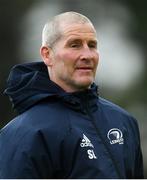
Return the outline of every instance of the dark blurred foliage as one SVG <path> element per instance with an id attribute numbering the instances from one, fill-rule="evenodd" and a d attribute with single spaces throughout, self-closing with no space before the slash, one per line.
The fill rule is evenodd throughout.
<path id="1" fill-rule="evenodd" d="M 21 22 L 23 18 L 28 11 L 38 0 L 0 0 L 0 57 L 1 61 L 0 66 L 0 127 L 2 127 L 17 114 L 13 111 L 10 103 L 8 97 L 3 96 L 3 91 L 6 86 L 6 80 L 8 76 L 11 67 L 16 64 L 20 62 L 17 51 L 18 51 L 19 37 L 22 36 L 23 32 L 20 32 L 20 28 L 19 25 L 23 23 Z M 133 14 L 135 18 L 135 28 L 131 30 L 131 36 L 138 42 L 140 46 L 143 50 L 145 67 L 147 67 L 147 22 L 146 24 L 147 18 L 147 0 L 119 0 L 121 2 L 125 4 Z M 138 87 L 134 87 L 130 88 L 125 95 L 125 97 L 119 98 L 116 101 L 116 103 L 126 108 L 130 102 L 134 103 L 141 102 L 147 106 L 147 68 L 145 68 L 143 75 L 138 84 Z M 96 16 L 96 11 L 97 7 L 93 7 L 93 9 L 88 9 L 88 5 L 84 9 L 84 3 L 89 1 L 79 1 L 83 3 L 83 9 L 79 9 L 78 6 L 79 0 L 62 0 L 62 7 L 63 11 L 75 10 L 85 14 L 85 11 L 91 11 L 91 19 Z M 92 0 L 88 2 L 93 2 L 93 1 L 102 3 L 106 3 L 117 2 L 118 0 Z M 107 94 L 107 90 L 104 89 L 103 94 Z M 145 176 L 147 177 L 147 173 Z M 53 0 L 56 1 L 58 0 Z"/>
<path id="2" fill-rule="evenodd" d="M 144 73 L 140 82 L 140 84 L 138 84 L 138 88 L 135 89 L 135 93 L 131 93 L 134 92 L 134 89 L 130 89 L 130 94 L 129 92 L 128 96 L 132 102 L 134 98 L 136 102 L 137 101 L 140 101 L 146 104 L 147 104 L 147 25 L 146 21 L 147 17 L 147 9 L 146 11 L 147 5 L 147 1 L 145 0 L 138 1 L 136 0 L 126 0 L 126 3 L 129 8 L 133 13 L 135 17 L 136 21 L 135 27 L 137 28 L 132 29 L 132 34 L 131 34 L 136 41 L 138 41 L 138 42 L 143 50 L 145 58 L 144 56 L 144 58 L 145 68 L 146 66 Z"/>
<path id="3" fill-rule="evenodd" d="M 8 99 L 9 98 L 2 95 L 4 88 L 5 90 L 6 84 L 6 80 L 11 67 L 15 64 L 19 62 L 19 60 L 17 56 L 18 40 L 19 34 L 18 28 L 19 26 L 18 25 L 21 19 L 24 15 L 29 7 L 32 5 L 33 1 L 25 0 L 16 0 L 12 1 L 6 0 L 0 0 L 0 57 L 1 61 L 0 66 L 0 126 L 2 126 L 14 116 L 15 116 L 15 114 L 12 110 L 11 105 Z"/>

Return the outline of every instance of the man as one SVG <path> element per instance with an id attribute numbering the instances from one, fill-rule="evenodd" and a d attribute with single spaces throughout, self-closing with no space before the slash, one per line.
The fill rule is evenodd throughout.
<path id="1" fill-rule="evenodd" d="M 27 63 L 15 66 L 11 72 L 8 81 L 8 86 L 5 92 L 10 98 L 14 107 L 20 114 L 1 130 L 0 137 L 0 178 L 36 178 L 40 179 L 45 178 L 110 178 L 143 178 L 143 167 L 138 126 L 136 120 L 124 110 L 110 102 L 99 97 L 97 87 L 94 82 L 96 70 L 99 60 L 99 54 L 97 48 L 97 40 L 95 28 L 88 18 L 76 12 L 67 12 L 56 16 L 49 22 L 45 26 L 43 30 L 42 45 L 40 52 L 44 62 Z"/>

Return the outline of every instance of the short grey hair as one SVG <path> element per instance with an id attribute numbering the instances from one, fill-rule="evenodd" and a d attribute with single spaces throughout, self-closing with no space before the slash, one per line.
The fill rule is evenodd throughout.
<path id="1" fill-rule="evenodd" d="M 90 24 L 94 27 L 91 21 L 85 16 L 81 14 L 76 12 L 71 11 L 69 12 L 62 13 L 58 15 L 53 17 L 52 20 L 47 22 L 44 27 L 42 33 L 42 46 L 47 46 L 52 47 L 57 40 L 62 36 L 62 28 L 60 26 L 62 22 L 62 24 L 66 23 L 70 24 L 74 23 L 81 24 L 89 23 Z"/>

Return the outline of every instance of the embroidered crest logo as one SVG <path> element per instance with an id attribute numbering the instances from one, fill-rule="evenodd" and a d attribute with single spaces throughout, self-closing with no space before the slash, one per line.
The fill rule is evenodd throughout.
<path id="1" fill-rule="evenodd" d="M 116 143 L 120 144 L 124 144 L 124 142 L 123 135 L 121 130 L 117 128 L 113 128 L 109 130 L 107 136 L 110 141 L 110 144 L 116 144 Z"/>

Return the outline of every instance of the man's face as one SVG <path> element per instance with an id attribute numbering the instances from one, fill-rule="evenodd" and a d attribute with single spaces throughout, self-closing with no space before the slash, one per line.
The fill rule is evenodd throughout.
<path id="1" fill-rule="evenodd" d="M 77 24 L 67 25 L 67 24 L 62 27 L 63 31 L 63 33 L 60 39 L 56 42 L 54 46 L 51 50 L 50 57 L 52 62 L 49 68 L 50 70 L 50 77 L 52 81 L 53 81 L 66 91 L 68 92 L 72 92 L 81 90 L 86 89 L 93 83 L 95 76 L 98 63 L 99 59 L 99 56 L 97 50 L 97 44 L 96 35 L 95 31 L 91 25 L 87 23 L 88 24 Z"/>

